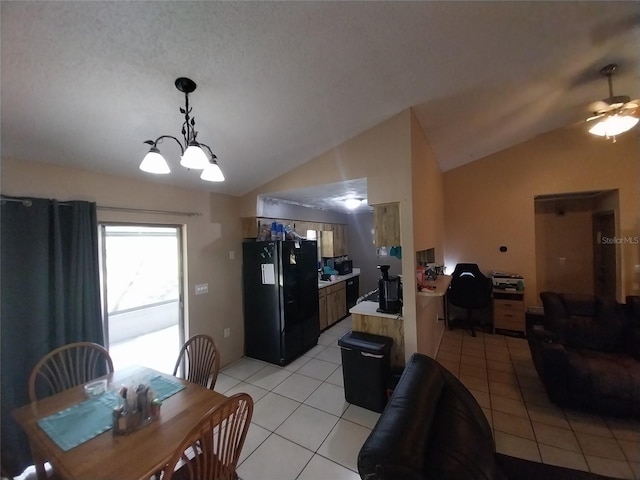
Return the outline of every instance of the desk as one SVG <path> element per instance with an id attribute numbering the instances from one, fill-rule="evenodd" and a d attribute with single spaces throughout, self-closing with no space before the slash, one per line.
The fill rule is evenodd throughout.
<path id="1" fill-rule="evenodd" d="M 451 275 L 438 275 L 435 281 L 426 281 L 424 284 L 431 287 L 435 287 L 434 290 L 423 289 L 415 294 L 419 297 L 442 297 L 442 311 L 445 323 L 448 327 L 449 322 L 448 301 L 447 292 L 452 279 Z"/>
<path id="2" fill-rule="evenodd" d="M 226 396 L 181 379 L 187 387 L 163 401 L 160 417 L 147 426 L 128 435 L 113 436 L 112 429 L 66 452 L 62 451 L 37 424 L 37 420 L 55 413 L 86 399 L 82 385 L 16 409 L 13 413 L 14 418 L 26 433 L 33 448 L 52 464 L 57 477 L 68 479 L 94 480 L 107 479 L 148 479 L 164 467 L 183 439 L 203 415 L 211 408 L 225 400 Z M 106 376 L 109 382 L 109 388 L 115 388 L 134 376 L 159 372 L 139 367 L 132 367 Z"/>

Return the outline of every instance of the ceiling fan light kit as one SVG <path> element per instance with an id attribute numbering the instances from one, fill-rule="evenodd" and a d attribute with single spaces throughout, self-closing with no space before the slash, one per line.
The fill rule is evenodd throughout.
<path id="1" fill-rule="evenodd" d="M 179 110 L 185 117 L 182 130 L 184 144 L 176 137 L 169 135 L 162 135 L 155 140 L 148 140 L 143 142 L 151 146 L 149 151 L 142 161 L 139 167 L 142 171 L 155 174 L 167 174 L 171 172 L 169 166 L 159 150 L 157 145 L 167 138 L 173 139 L 178 143 L 181 153 L 180 164 L 187 169 L 202 170 L 200 177 L 203 180 L 213 182 L 221 182 L 225 180 L 223 173 L 217 163 L 217 157 L 208 145 L 197 141 L 198 133 L 195 129 L 195 118 L 190 116 L 192 110 L 189 106 L 189 94 L 196 90 L 197 85 L 190 79 L 182 76 L 175 81 L 176 88 L 185 94 L 185 107 Z M 209 156 L 205 153 L 204 149 L 208 152 Z"/>
<path id="2" fill-rule="evenodd" d="M 636 114 L 639 104 L 638 100 L 632 100 L 627 96 L 613 96 L 612 77 L 617 67 L 614 63 L 604 66 L 599 72 L 608 78 L 609 97 L 599 102 L 592 103 L 593 116 L 587 119 L 587 122 L 598 120 L 589 130 L 589 133 L 598 136 L 603 136 L 616 142 L 616 136 L 628 131 L 638 123 L 639 119 Z"/>

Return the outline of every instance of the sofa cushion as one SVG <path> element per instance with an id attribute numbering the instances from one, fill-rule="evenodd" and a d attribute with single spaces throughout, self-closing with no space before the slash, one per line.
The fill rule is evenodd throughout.
<path id="1" fill-rule="evenodd" d="M 358 459 L 358 468 L 363 479 L 388 479 L 411 480 L 424 479 L 424 454 L 429 437 L 424 432 L 430 432 L 433 418 L 444 383 L 444 379 L 440 371 L 428 368 L 429 366 L 421 362 L 409 361 L 390 399 L 374 429 L 375 433 L 369 436 L 360 451 Z"/>
<path id="2" fill-rule="evenodd" d="M 623 348 L 625 323 L 620 307 L 616 302 L 607 300 L 589 295 L 567 294 L 559 294 L 552 292 L 542 292 L 540 296 L 543 302 L 545 313 L 545 327 L 554 334 L 559 342 L 571 348 L 588 349 L 610 352 L 617 351 Z"/>
<path id="3" fill-rule="evenodd" d="M 506 478 L 495 461 L 495 447 L 491 429 L 482 410 L 473 396 L 465 386 L 447 370 L 443 369 L 445 380 L 445 386 L 438 402 L 438 415 L 434 420 L 425 455 L 427 479 L 492 480 L 502 480 Z"/>
<path id="4" fill-rule="evenodd" d="M 603 352 L 591 350 L 567 349 L 567 391 L 574 392 L 573 400 L 582 406 L 620 415 L 640 415 L 640 364 L 630 356 L 620 353 Z"/>
<path id="5" fill-rule="evenodd" d="M 358 469 L 362 479 L 371 480 L 425 480 L 434 478 L 464 480 L 504 480 L 503 476 L 495 462 L 492 433 L 484 414 L 472 395 L 460 382 L 434 360 L 423 355 L 414 354 L 409 361 L 401 378 L 378 422 L 360 451 L 358 459 Z"/>
<path id="6" fill-rule="evenodd" d="M 594 301 L 594 313 L 592 317 L 572 316 L 567 320 L 569 324 L 567 330 L 566 344 L 570 347 L 577 348 L 584 348 L 607 352 L 620 351 L 623 341 L 624 323 L 619 305 L 615 302 L 599 298 Z"/>
<path id="7" fill-rule="evenodd" d="M 593 317 L 596 313 L 595 303 L 596 299 L 593 295 L 577 294 L 563 293 L 565 294 L 559 294 L 569 316 Z"/>

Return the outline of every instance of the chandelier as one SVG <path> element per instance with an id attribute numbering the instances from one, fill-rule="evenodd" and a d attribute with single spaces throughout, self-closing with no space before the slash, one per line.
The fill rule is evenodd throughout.
<path id="1" fill-rule="evenodd" d="M 593 120 L 599 120 L 589 129 L 589 133 L 598 136 L 605 136 L 607 139 L 612 138 L 613 142 L 616 141 L 615 137 L 631 129 L 638 123 L 639 119 L 635 114 L 638 107 L 638 100 L 631 101 L 628 96 L 614 96 L 612 86 L 612 77 L 618 65 L 613 64 L 608 64 L 600 70 L 601 74 L 607 77 L 609 89 L 609 97 L 601 101 L 596 102 L 591 105 L 593 116 L 587 119 L 587 123 Z"/>
<path id="2" fill-rule="evenodd" d="M 168 138 L 176 141 L 180 147 L 181 155 L 180 164 L 188 169 L 202 170 L 200 178 L 207 181 L 220 182 L 225 180 L 223 173 L 217 163 L 217 158 L 208 145 L 197 141 L 198 133 L 195 129 L 195 117 L 190 116 L 192 109 L 189 105 L 189 94 L 196 90 L 197 84 L 189 78 L 181 77 L 175 80 L 175 87 L 185 94 L 185 107 L 179 110 L 185 117 L 182 129 L 184 144 L 176 137 L 169 135 L 162 135 L 155 140 L 148 140 L 143 142 L 151 146 L 139 167 L 143 171 L 156 174 L 167 174 L 171 171 L 168 164 L 158 149 L 158 145 Z M 209 156 L 204 152 L 203 147 L 208 152 Z"/>

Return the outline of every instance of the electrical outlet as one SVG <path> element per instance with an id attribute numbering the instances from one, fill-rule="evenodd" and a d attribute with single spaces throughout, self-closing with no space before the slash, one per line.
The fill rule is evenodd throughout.
<path id="1" fill-rule="evenodd" d="M 198 295 L 204 294 L 208 293 L 208 283 L 204 283 L 206 284 L 199 284 L 195 286 L 195 294 Z"/>
<path id="2" fill-rule="evenodd" d="M 224 338 L 229 338 L 230 336 L 230 328 L 226 327 L 228 328 L 225 328 L 223 334 L 224 332 Z"/>

